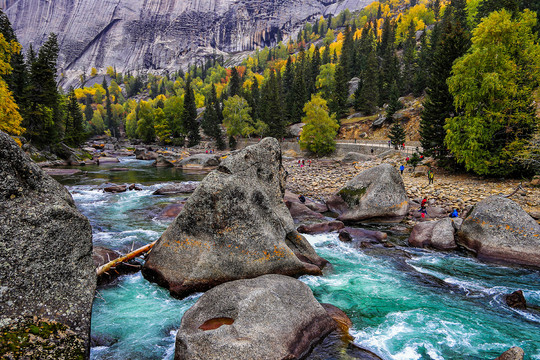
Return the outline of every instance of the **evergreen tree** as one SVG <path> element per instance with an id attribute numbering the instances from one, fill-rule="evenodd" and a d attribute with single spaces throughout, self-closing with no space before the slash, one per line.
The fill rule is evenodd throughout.
<path id="1" fill-rule="evenodd" d="M 56 84 L 56 64 L 59 50 L 56 35 L 52 33 L 48 39 L 41 47 L 36 58 L 32 49 L 27 60 L 31 69 L 29 83 L 25 93 L 27 100 L 28 106 L 25 110 L 25 126 L 30 139 L 37 144 L 42 146 L 47 145 L 55 145 L 60 141 L 62 121 L 59 97 L 60 99 Z"/>
<path id="2" fill-rule="evenodd" d="M 296 95 L 295 95 L 293 90 L 293 86 L 295 79 L 295 74 L 291 56 L 289 56 L 286 63 L 283 78 L 282 84 L 283 96 L 285 100 L 285 114 L 287 118 L 287 122 L 293 123 L 294 104 Z"/>
<path id="3" fill-rule="evenodd" d="M 347 113 L 348 109 L 347 104 L 349 88 L 348 84 L 348 80 L 346 75 L 344 66 L 340 62 L 336 67 L 334 79 L 334 87 L 332 96 L 332 100 L 330 104 L 330 108 L 332 112 L 336 117 L 339 124 L 339 119 L 343 118 Z"/>
<path id="4" fill-rule="evenodd" d="M 222 137 L 222 132 L 218 115 L 216 109 L 216 103 L 218 103 L 216 91 L 213 84 L 210 94 L 206 100 L 206 106 L 202 121 L 201 122 L 201 126 L 203 130 L 206 135 L 212 137 L 216 141 L 216 145 L 218 149 L 222 150 L 226 147 Z"/>
<path id="5" fill-rule="evenodd" d="M 284 137 L 286 124 L 284 120 L 282 102 L 283 104 L 282 96 L 281 85 L 274 71 L 271 69 L 269 78 L 263 87 L 263 91 L 261 112 L 262 120 L 267 126 L 267 135 L 280 139 Z"/>
<path id="6" fill-rule="evenodd" d="M 229 89 L 228 93 L 229 97 L 233 97 L 233 96 L 237 95 L 241 96 L 241 88 L 242 84 L 241 79 L 236 67 L 231 68 L 231 75 L 229 85 Z"/>
<path id="7" fill-rule="evenodd" d="M 307 98 L 305 74 L 304 70 L 305 68 L 305 52 L 303 48 L 301 48 L 296 60 L 293 87 L 292 91 L 290 95 L 292 98 L 292 107 L 290 115 L 290 123 L 297 123 L 301 121 L 302 116 L 303 112 L 303 108 Z"/>
<path id="8" fill-rule="evenodd" d="M 330 63 L 330 46 L 328 45 L 326 45 L 324 50 L 323 53 L 321 60 L 321 65 L 325 65 L 329 63 Z"/>
<path id="9" fill-rule="evenodd" d="M 396 81 L 393 81 L 392 85 L 391 86 L 391 92 L 389 101 L 387 109 L 387 119 L 392 119 L 394 114 L 403 107 L 400 101 L 399 100 L 399 92 L 398 87 Z"/>
<path id="10" fill-rule="evenodd" d="M 90 122 L 93 116 L 93 111 L 94 111 L 92 107 L 92 101 L 91 96 L 87 96 L 85 100 L 85 108 L 84 112 L 85 120 L 88 122 Z"/>
<path id="11" fill-rule="evenodd" d="M 398 145 L 399 146 L 405 142 L 405 132 L 399 120 L 396 120 L 390 130 L 389 137 L 391 141 L 395 148 L 396 149 L 398 149 Z"/>
<path id="12" fill-rule="evenodd" d="M 355 56 L 353 34 L 350 27 L 348 25 L 345 30 L 340 61 L 340 63 L 344 70 L 345 76 L 348 80 L 355 76 L 354 71 L 354 58 Z"/>
<path id="13" fill-rule="evenodd" d="M 83 115 L 81 111 L 80 106 L 75 95 L 73 88 L 71 88 L 69 93 L 66 111 L 65 132 L 65 142 L 69 145 L 75 146 L 79 146 L 85 139 L 86 135 L 84 129 L 84 122 Z"/>
<path id="14" fill-rule="evenodd" d="M 381 41 L 378 50 L 381 63 L 379 75 L 379 104 L 380 106 L 389 101 L 390 98 L 392 82 L 400 78 L 400 72 L 399 61 L 396 54 L 395 47 L 395 26 L 389 18 L 386 18 L 383 27 L 383 31 Z"/>
<path id="15" fill-rule="evenodd" d="M 185 86 L 184 91 L 184 105 L 181 119 L 181 123 L 184 124 L 188 137 L 188 146 L 191 147 L 198 145 L 200 141 L 199 127 L 199 123 L 197 121 L 197 111 L 196 107 L 194 94 L 193 90 L 191 86 L 191 80 L 190 76 L 187 77 Z"/>
<path id="16" fill-rule="evenodd" d="M 421 38 L 420 50 L 418 54 L 417 65 L 413 77 L 413 94 L 417 97 L 421 96 L 426 88 L 429 74 L 429 69 L 431 65 L 430 58 L 431 54 L 430 52 L 431 50 L 427 41 L 426 33 L 424 33 Z"/>
<path id="17" fill-rule="evenodd" d="M 428 86 L 424 103 L 424 109 L 421 116 L 420 128 L 421 142 L 425 154 L 441 159 L 446 157 L 448 152 L 444 143 L 446 132 L 444 128 L 447 118 L 451 118 L 455 113 L 454 100 L 448 89 L 447 80 L 450 76 L 453 63 L 457 59 L 466 53 L 470 43 L 468 34 L 465 29 L 457 19 L 453 16 L 452 5 L 447 8 L 445 16 L 441 25 L 441 32 L 439 36 L 439 42 L 435 45 L 435 53 L 432 59 L 432 64 L 430 71 Z"/>
<path id="18" fill-rule="evenodd" d="M 317 77 L 319 74 L 321 63 L 320 50 L 318 46 L 318 45 L 314 48 L 314 52 L 309 65 L 309 77 L 307 87 L 308 85 L 308 92 L 310 95 L 316 92 L 316 81 Z"/>
<path id="19" fill-rule="evenodd" d="M 415 26 L 412 20 L 409 25 L 408 30 L 407 36 L 404 43 L 403 50 L 403 66 L 402 89 L 402 94 L 408 94 L 412 92 L 414 87 L 414 75 L 417 71 L 416 60 L 416 35 Z"/>
<path id="20" fill-rule="evenodd" d="M 250 96 L 248 100 L 248 103 L 251 109 L 251 116 L 255 121 L 260 120 L 260 104 L 261 98 L 258 81 L 256 77 L 255 78 L 254 76 L 252 85 L 250 90 Z"/>
<path id="21" fill-rule="evenodd" d="M 378 103 L 379 92 L 378 83 L 379 79 L 378 72 L 378 64 L 375 46 L 375 36 L 370 27 L 365 27 L 362 35 L 361 46 L 361 52 L 366 55 L 365 63 L 362 67 L 361 77 L 361 81 L 355 93 L 355 101 L 354 105 L 356 110 L 364 113 L 368 115 L 375 113 Z"/>

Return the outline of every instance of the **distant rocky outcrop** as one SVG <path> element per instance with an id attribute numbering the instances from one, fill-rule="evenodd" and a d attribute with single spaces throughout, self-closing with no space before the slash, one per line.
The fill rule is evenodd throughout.
<path id="1" fill-rule="evenodd" d="M 476 204 L 465 219 L 459 232 L 458 243 L 476 253 L 478 257 L 486 259 L 497 260 L 519 264 L 540 267 L 540 225 L 516 203 L 510 199 L 499 196 L 491 196 Z"/>
<path id="2" fill-rule="evenodd" d="M 218 168 L 206 176 L 188 200 L 181 212 L 161 237 L 150 253 L 142 271 L 146 278 L 168 288 L 173 295 L 182 297 L 196 291 L 204 291 L 219 284 L 236 279 L 251 278 L 270 273 L 289 275 L 319 274 L 326 261 L 318 256 L 306 239 L 297 232 L 289 212 L 282 199 L 285 185 L 285 172 L 281 164 L 281 152 L 278 141 L 267 137 L 257 144 L 236 152 L 225 159 Z"/>
<path id="3" fill-rule="evenodd" d="M 308 286 L 296 279 L 279 275 L 265 275 L 254 279 L 233 281 L 218 286 L 205 293 L 184 315 L 176 339 L 175 360 L 204 359 L 208 360 L 235 359 L 239 360 L 262 359 L 299 359 L 309 351 L 311 347 L 323 337 L 336 329 L 337 325 L 324 308 L 317 302 Z"/>
<path id="4" fill-rule="evenodd" d="M 27 50 L 31 43 L 36 48 L 42 45 L 50 33 L 57 33 L 60 46 L 59 71 L 65 75 L 66 85 L 74 85 L 82 71 L 94 67 L 104 72 L 107 66 L 112 66 L 121 72 L 146 70 L 155 71 L 169 70 L 173 71 L 204 59 L 204 57 L 253 50 L 277 44 L 280 38 L 287 39 L 288 34 L 296 36 L 297 30 L 303 26 L 308 19 L 314 19 L 324 13 L 335 14 L 344 9 L 359 10 L 372 1 L 366 0 L 292 0 L 288 1 L 216 0 L 163 1 L 121 0 L 58 0 L 52 1 L 30 0 L 20 1 L 2 0 L 0 6 L 7 14 L 22 45 Z M 90 86 L 97 82 L 101 83 L 103 78 L 89 82 Z M 330 4 L 339 5 L 329 9 Z"/>
<path id="5" fill-rule="evenodd" d="M 14 358 L 76 358 L 84 356 L 89 347 L 91 310 L 96 282 L 96 275 L 92 260 L 92 233 L 89 221 L 77 209 L 71 196 L 67 190 L 43 171 L 30 159 L 8 135 L 0 131 L 0 323 L 2 344 L 6 346 L 13 340 L 8 334 L 16 334 L 18 330 L 23 328 L 18 346 L 23 347 Z M 58 334 L 59 338 L 27 343 L 21 339 L 28 335 L 24 328 L 49 329 L 41 334 Z M 26 351 L 27 346 L 33 348 Z"/>
<path id="6" fill-rule="evenodd" d="M 408 200 L 403 181 L 398 171 L 392 166 L 388 164 L 383 164 L 378 166 L 365 170 L 352 179 L 336 194 L 330 198 L 327 202 L 329 209 L 339 214 L 338 220 L 351 222 L 358 221 L 399 221 L 407 214 L 409 205 Z"/>

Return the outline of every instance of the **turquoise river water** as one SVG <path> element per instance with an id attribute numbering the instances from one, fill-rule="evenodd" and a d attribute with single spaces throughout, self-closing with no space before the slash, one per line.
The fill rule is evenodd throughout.
<path id="1" fill-rule="evenodd" d="M 396 249 L 360 249 L 351 244 L 340 242 L 335 233 L 306 236 L 318 253 L 333 264 L 322 277 L 306 276 L 299 278 L 310 286 L 319 301 L 333 304 L 346 312 L 353 322 L 352 334 L 357 345 L 370 350 L 385 359 L 493 359 L 513 345 L 525 349 L 526 359 L 540 359 L 540 312 L 515 310 L 506 306 L 503 295 L 521 289 L 530 305 L 540 306 L 540 271 L 482 263 L 464 253 L 449 253 L 410 248 L 406 244 L 406 234 L 393 232 L 389 226 L 379 226 L 380 230 L 387 232 Z M 156 240 L 172 220 L 162 219 L 159 214 L 166 205 L 180 201 L 183 197 L 151 195 L 153 191 L 168 182 L 199 181 L 202 175 L 188 175 L 174 169 L 157 169 L 150 166 L 151 162 L 124 158 L 119 165 L 85 167 L 83 174 L 57 178 L 70 190 L 79 209 L 89 218 L 93 228 L 93 243 L 124 252 Z M 121 277 L 112 284 L 98 288 L 93 307 L 91 359 L 173 359 L 175 335 L 184 312 L 197 301 L 199 293 L 179 301 L 170 297 L 167 291 L 147 281 L 138 273 Z M 104 193 L 101 189 L 107 181 L 118 183 L 139 183 L 144 190 L 114 194 Z M 322 355 L 318 358 L 343 359 L 347 356 Z M 110 171 L 112 167 L 125 167 L 130 171 Z"/>

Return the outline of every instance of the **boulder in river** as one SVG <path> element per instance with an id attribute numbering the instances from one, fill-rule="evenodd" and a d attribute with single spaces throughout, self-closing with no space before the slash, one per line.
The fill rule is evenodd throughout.
<path id="1" fill-rule="evenodd" d="M 101 164 L 114 163 L 118 163 L 120 162 L 118 158 L 112 157 L 101 157 L 97 159 L 97 162 L 100 166 Z"/>
<path id="2" fill-rule="evenodd" d="M 328 211 L 328 207 L 324 204 L 319 203 L 312 200 L 308 198 L 305 198 L 305 202 L 303 204 L 313 211 L 321 213 L 327 212 Z M 287 205 L 287 202 L 292 202 L 301 203 L 301 202 L 298 195 L 293 193 L 288 190 L 285 191 L 284 200 Z"/>
<path id="3" fill-rule="evenodd" d="M 491 196 L 476 204 L 462 224 L 459 234 L 458 243 L 476 253 L 479 258 L 488 259 L 538 267 L 540 267 L 540 225 L 516 203 L 510 199 L 499 196 Z"/>
<path id="4" fill-rule="evenodd" d="M 346 242 L 354 241 L 381 242 L 387 239 L 387 234 L 383 232 L 358 228 L 347 227 L 339 230 L 339 240 Z"/>
<path id="5" fill-rule="evenodd" d="M 505 296 L 505 300 L 508 306 L 513 308 L 520 309 L 526 309 L 527 305 L 526 300 L 521 290 L 517 290 L 511 294 L 509 294 Z"/>
<path id="6" fill-rule="evenodd" d="M 174 167 L 174 164 L 170 161 L 166 159 L 163 155 L 159 155 L 158 157 L 153 164 L 153 166 L 160 167 Z"/>
<path id="7" fill-rule="evenodd" d="M 257 144 L 236 152 L 225 159 L 218 168 L 207 175 L 187 201 L 183 209 L 160 238 L 150 253 L 143 269 L 143 275 L 148 279 L 168 288 L 174 296 L 183 297 L 193 292 L 204 291 L 224 282 L 274 273 L 295 276 L 305 274 L 321 274 L 321 269 L 328 262 L 318 256 L 305 238 L 296 231 L 293 220 L 282 199 L 285 185 L 285 172 L 281 164 L 281 152 L 278 141 L 267 137 Z"/>
<path id="8" fill-rule="evenodd" d="M 329 222 L 325 222 L 299 226 L 297 229 L 300 233 L 313 234 L 326 233 L 339 230 L 344 228 L 343 222 L 339 221 L 331 221 Z"/>
<path id="9" fill-rule="evenodd" d="M 291 216 L 295 222 L 309 220 L 315 220 L 324 219 L 324 216 L 321 214 L 312 210 L 305 205 L 299 202 L 290 202 L 286 201 L 285 203 L 290 212 Z"/>
<path id="10" fill-rule="evenodd" d="M 203 359 L 208 360 L 234 359 L 238 360 L 263 359 L 300 359 L 319 341 L 337 328 L 336 323 L 314 297 L 309 287 L 300 281 L 286 276 L 276 275 L 265 275 L 254 279 L 233 281 L 218 286 L 208 291 L 184 314 L 176 339 L 175 360 Z"/>
<path id="11" fill-rule="evenodd" d="M 179 165 L 184 166 L 190 164 L 200 165 L 204 167 L 214 167 L 220 165 L 220 157 L 215 154 L 206 154 L 202 153 L 200 154 L 195 154 L 177 162 Z"/>
<path id="12" fill-rule="evenodd" d="M 153 195 L 166 195 L 177 194 L 190 193 L 194 192 L 200 182 L 182 182 L 180 183 L 176 183 L 165 185 L 155 191 L 154 191 Z"/>
<path id="13" fill-rule="evenodd" d="M 103 188 L 104 192 L 115 193 L 119 193 L 126 192 L 127 190 L 127 185 L 113 185 Z"/>
<path id="14" fill-rule="evenodd" d="M 329 209 L 339 214 L 338 220 L 346 222 L 367 221 L 376 221 L 395 222 L 399 221 L 407 214 L 408 210 L 409 204 L 403 181 L 398 171 L 392 166 L 388 164 L 384 164 L 365 170 L 352 179 L 336 194 L 327 202 Z"/>
<path id="15" fill-rule="evenodd" d="M 408 241 L 411 246 L 420 247 L 432 247 L 441 250 L 451 250 L 457 248 L 455 237 L 455 231 L 454 220 L 450 218 L 446 218 L 436 221 L 418 222 L 413 228 Z"/>
<path id="16" fill-rule="evenodd" d="M 8 135 L 0 131 L 0 250 L 0 328 L 3 345 L 10 348 L 10 342 L 19 339 L 20 343 L 11 345 L 21 347 L 18 358 L 35 358 L 29 353 L 39 353 L 41 358 L 75 358 L 87 356 L 90 336 L 90 324 L 92 303 L 96 284 L 96 275 L 92 260 L 92 232 L 89 220 L 78 211 L 69 192 L 34 163 Z M 40 329 L 47 327 L 50 331 L 38 335 L 43 338 L 36 342 L 22 340 L 28 333 L 27 328 Z M 63 338 L 53 338 L 59 331 L 65 334 Z M 17 334 L 21 334 L 11 338 L 5 334 Z M 56 353 L 57 357 L 46 357 Z"/>

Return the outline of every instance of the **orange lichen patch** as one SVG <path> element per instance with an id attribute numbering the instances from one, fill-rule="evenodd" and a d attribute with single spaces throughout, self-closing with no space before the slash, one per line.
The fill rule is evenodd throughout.
<path id="1" fill-rule="evenodd" d="M 223 325 L 231 325 L 234 323 L 234 319 L 226 317 L 219 317 L 221 318 L 216 318 L 210 319 L 204 322 L 204 323 L 198 328 L 204 331 L 213 330 L 218 328 L 222 326 Z"/>

